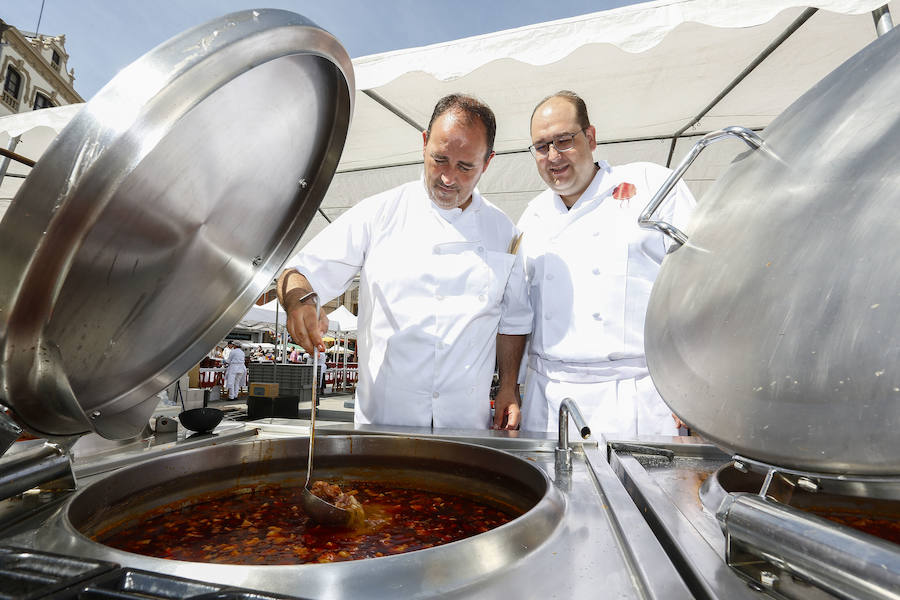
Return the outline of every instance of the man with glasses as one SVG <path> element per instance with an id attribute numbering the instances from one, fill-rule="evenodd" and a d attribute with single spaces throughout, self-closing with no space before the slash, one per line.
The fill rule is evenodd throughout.
<path id="1" fill-rule="evenodd" d="M 355 409 L 355 423 L 466 428 L 518 429 L 519 421 L 518 367 L 532 320 L 521 257 L 515 251 L 519 233 L 509 218 L 480 195 L 475 187 L 494 155 L 495 119 L 491 109 L 472 97 L 451 94 L 438 102 L 423 137 L 424 177 L 361 201 L 333 222 L 306 246 L 279 278 L 277 292 L 287 314 L 287 327 L 294 340 L 306 349 L 324 349 L 321 335 L 328 322 L 316 324 L 316 295 L 324 302 L 343 293 L 359 272 L 360 297 L 358 327 L 359 373 Z M 496 356 L 499 365 L 500 389 L 494 400 L 495 414 L 491 421 L 489 400 Z"/>
<path id="2" fill-rule="evenodd" d="M 574 398 L 594 432 L 625 435 L 677 435 L 679 423 L 662 401 L 650 379 L 643 350 L 643 326 L 650 290 L 666 250 L 666 239 L 660 232 L 640 228 L 636 222 L 640 213 L 671 172 L 667 168 L 644 162 L 615 166 L 593 160 L 597 132 L 590 122 L 584 101 L 571 91 L 561 91 L 539 102 L 531 118 L 531 150 L 540 175 L 550 188 L 531 201 L 518 222 L 535 322 L 528 346 L 525 398 L 522 405 L 523 430 L 557 431 L 559 405 L 564 397 Z M 685 185 L 680 182 L 660 210 L 667 221 L 683 222 L 695 201 Z"/>

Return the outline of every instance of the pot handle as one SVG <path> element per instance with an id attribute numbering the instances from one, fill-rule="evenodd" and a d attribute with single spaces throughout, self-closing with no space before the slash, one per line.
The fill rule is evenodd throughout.
<path id="1" fill-rule="evenodd" d="M 736 137 L 742 140 L 754 150 L 760 148 L 764 143 L 761 137 L 752 130 L 736 126 L 732 126 L 708 134 L 702 137 L 693 147 L 656 193 L 639 217 L 638 223 L 641 228 L 656 229 L 669 237 L 681 246 L 689 240 L 684 233 L 673 225 L 664 221 L 653 220 L 652 216 L 685 173 L 688 168 L 706 146 L 730 137 Z"/>

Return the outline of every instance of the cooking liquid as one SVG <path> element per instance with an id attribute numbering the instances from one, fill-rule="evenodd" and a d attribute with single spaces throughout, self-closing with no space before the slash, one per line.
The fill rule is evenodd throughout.
<path id="1" fill-rule="evenodd" d="M 309 520 L 300 506 L 301 488 L 270 486 L 259 487 L 248 493 L 242 493 L 186 506 L 181 502 L 155 509 L 131 526 L 95 536 L 95 541 L 121 550 L 160 558 L 199 562 L 252 565 L 276 565 L 342 561 L 393 555 L 440 545 L 472 536 L 500 526 L 518 516 L 484 503 L 443 493 L 392 487 L 376 482 L 348 482 L 343 485 L 345 493 L 354 494 L 365 508 L 366 520 L 362 528 L 351 530 L 319 525 Z"/>

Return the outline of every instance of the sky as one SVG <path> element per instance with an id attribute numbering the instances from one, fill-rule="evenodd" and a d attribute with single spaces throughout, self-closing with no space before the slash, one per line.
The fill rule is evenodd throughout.
<path id="1" fill-rule="evenodd" d="M 120 70 L 157 45 L 185 30 L 228 13 L 253 8 L 279 8 L 299 13 L 334 35 L 353 58 L 399 49 L 426 45 L 634 4 L 634 0 L 275 0 L 45 0 L 41 12 L 42 0 L 0 0 L 0 18 L 21 30 L 35 32 L 40 17 L 39 34 L 66 35 L 65 49 L 69 54 L 68 68 L 75 68 L 75 89 L 85 100 L 89 99 Z"/>

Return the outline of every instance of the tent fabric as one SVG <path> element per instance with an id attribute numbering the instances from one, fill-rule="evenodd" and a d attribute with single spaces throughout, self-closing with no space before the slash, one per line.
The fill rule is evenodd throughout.
<path id="1" fill-rule="evenodd" d="M 674 133 L 691 124 L 713 100 L 810 6 L 819 9 L 674 143 L 673 166 L 686 154 L 699 135 L 731 125 L 762 129 L 806 90 L 876 37 L 871 11 L 883 5 L 883 0 L 814 0 L 806 3 L 793 0 L 757 0 L 737 3 L 724 0 L 661 0 L 423 47 L 419 47 L 353 59 L 357 89 L 351 127 L 337 172 L 317 214 L 298 244 L 299 250 L 331 221 L 364 198 L 421 176 L 422 129 L 426 126 L 435 102 L 446 93 L 463 92 L 478 96 L 495 110 L 498 126 L 495 147 L 498 154 L 479 183 L 479 192 L 517 221 L 528 201 L 544 189 L 528 150 L 530 113 L 540 99 L 560 89 L 573 89 L 586 99 L 600 143 L 595 157 L 617 164 L 639 160 L 667 164 Z M 705 150 L 684 178 L 698 200 L 744 145 L 737 141 L 717 144 Z M 43 150 L 39 143 L 29 144 L 27 132 L 16 151 L 36 160 Z M 371 92 L 419 126 L 413 127 L 370 96 Z M 11 194 L 0 189 L 0 213 Z M 888 3 L 894 15 L 900 15 L 900 3 Z M 5 178 L 4 189 L 20 182 Z M 0 128 L 0 145 L 9 141 Z"/>
<path id="2" fill-rule="evenodd" d="M 479 183 L 479 191 L 516 221 L 529 200 L 545 188 L 528 151 L 530 114 L 538 100 L 560 89 L 572 89 L 585 98 L 601 144 L 595 156 L 615 164 L 641 160 L 667 164 L 673 134 L 687 125 L 810 6 L 819 9 L 675 143 L 673 167 L 701 135 L 731 125 L 762 129 L 805 91 L 876 37 L 871 11 L 883 5 L 884 1 L 842 0 L 799 2 L 791 0 L 762 0 L 738 3 L 721 0 L 662 0 L 443 43 L 353 59 L 358 89 L 351 128 L 337 173 L 322 204 L 322 211 L 331 221 L 365 197 L 421 176 L 422 133 L 366 94 L 371 91 L 419 126 L 426 127 L 434 103 L 446 93 L 463 92 L 476 95 L 493 107 L 498 121 L 495 158 Z M 687 173 L 685 181 L 698 199 L 744 146 L 739 142 L 724 142 L 708 148 Z M 325 217 L 317 215 L 298 244 L 300 249 L 327 224 Z M 900 15 L 898 2 L 890 3 L 894 15 Z"/>
<path id="3" fill-rule="evenodd" d="M 357 317 L 350 312 L 345 306 L 342 305 L 327 315 L 329 319 L 337 327 L 331 326 L 329 331 L 336 333 L 355 333 L 357 329 Z"/>
<path id="4" fill-rule="evenodd" d="M 239 322 L 237 327 L 248 329 L 274 329 L 276 325 L 276 310 L 278 326 L 280 330 L 284 328 L 286 319 L 284 310 L 280 306 L 277 300 L 273 300 L 263 305 L 253 305 Z M 329 319 L 329 329 L 340 326 L 337 322 Z"/>
<path id="5" fill-rule="evenodd" d="M 63 129 L 74 116 L 83 107 L 83 103 L 74 104 L 29 111 L 0 118 L 0 131 L 11 137 L 17 136 L 37 127 L 47 127 L 57 133 Z"/>
<path id="6" fill-rule="evenodd" d="M 10 149 L 11 139 L 20 135 L 18 143 L 12 148 L 15 153 L 36 161 L 56 136 L 84 105 L 84 103 L 75 104 L 29 111 L 0 117 L 0 147 Z M 7 175 L 0 183 L 0 219 L 4 213 L 8 204 L 18 190 L 24 178 L 30 171 L 30 167 L 15 161 L 9 161 Z"/>
<path id="7" fill-rule="evenodd" d="M 238 327 L 250 329 L 274 329 L 276 320 L 276 309 L 278 312 L 278 325 L 284 327 L 285 316 L 284 312 L 280 307 L 277 300 L 273 300 L 265 304 L 252 306 L 240 321 Z"/>
<path id="8" fill-rule="evenodd" d="M 489 62 L 502 58 L 537 66 L 544 66 L 565 59 L 577 46 L 569 43 L 547 44 L 538 40 L 600 40 L 628 53 L 642 53 L 654 47 L 681 25 L 691 23 L 720 28 L 741 28 L 758 26 L 769 22 L 787 8 L 808 6 L 804 3 L 779 0 L 757 0 L 740 3 L 717 0 L 658 0 L 570 18 L 421 47 L 412 52 L 400 50 L 354 59 L 358 89 L 370 89 L 380 87 L 409 72 L 419 71 L 439 80 L 450 80 L 466 76 Z M 823 10 L 845 14 L 866 14 L 883 5 L 884 1 L 861 2 L 853 0 L 824 0 L 808 4 Z"/>

